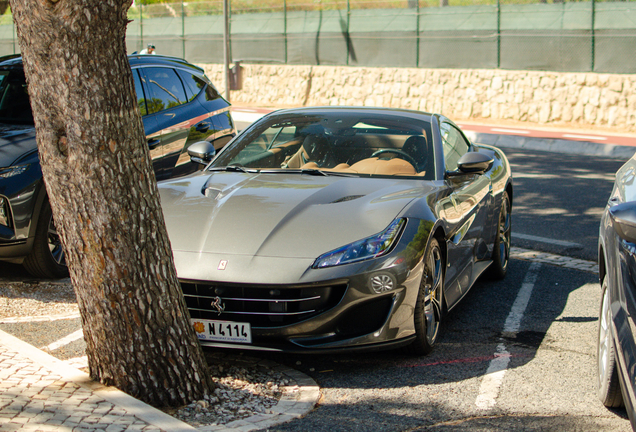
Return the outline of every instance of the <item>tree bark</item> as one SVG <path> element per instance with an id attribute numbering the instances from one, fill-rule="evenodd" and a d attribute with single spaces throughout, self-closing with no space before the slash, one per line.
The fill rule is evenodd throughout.
<path id="1" fill-rule="evenodd" d="M 82 319 L 91 377 L 157 406 L 179 405 L 203 398 L 213 388 L 202 351 L 194 333 L 177 279 L 135 93 L 125 45 L 127 12 L 132 0 L 10 0 L 23 57 L 35 122 L 40 161 L 57 229 L 61 236 Z"/>

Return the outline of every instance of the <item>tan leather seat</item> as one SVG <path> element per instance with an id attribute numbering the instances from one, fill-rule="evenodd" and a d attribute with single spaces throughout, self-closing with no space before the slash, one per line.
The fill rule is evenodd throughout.
<path id="1" fill-rule="evenodd" d="M 315 162 L 319 168 L 320 167 L 328 163 L 327 159 L 330 157 L 330 147 L 326 137 L 319 135 L 311 134 L 306 136 L 299 150 L 285 163 L 283 167 L 290 168 L 300 168 L 309 162 Z"/>
<path id="2" fill-rule="evenodd" d="M 373 158 L 364 159 L 352 165 L 347 171 L 352 171 L 358 173 L 382 175 L 406 175 L 415 176 L 417 173 L 414 167 L 408 162 L 402 159 L 396 158 L 386 160 L 375 157 Z"/>

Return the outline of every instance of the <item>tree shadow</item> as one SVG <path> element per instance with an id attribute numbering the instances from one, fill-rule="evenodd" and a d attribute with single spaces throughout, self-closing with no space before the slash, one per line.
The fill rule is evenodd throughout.
<path id="1" fill-rule="evenodd" d="M 520 332 L 515 335 L 502 335 L 502 329 L 529 267 L 530 262 L 511 260 L 507 278 L 503 281 L 479 280 L 460 303 L 442 320 L 442 334 L 433 352 L 427 356 L 416 357 L 399 350 L 371 352 L 324 354 L 317 352 L 309 354 L 247 353 L 270 359 L 306 373 L 317 381 L 321 388 L 333 388 L 382 389 L 424 385 L 434 385 L 460 381 L 483 376 L 490 362 L 495 356 L 498 343 L 505 343 L 511 358 L 509 368 L 515 368 L 525 365 L 534 358 L 540 345 L 545 341 L 546 333 L 552 324 L 562 313 L 570 294 L 584 285 L 597 282 L 597 275 L 566 269 L 558 269 L 560 283 L 556 288 L 553 283 L 546 283 L 546 272 L 541 273 L 526 314 L 534 320 L 528 325 L 525 320 Z M 596 321 L 596 315 L 578 317 L 570 322 L 574 324 Z"/>
<path id="2" fill-rule="evenodd" d="M 557 253 L 595 261 L 597 252 L 598 230 L 600 219 L 612 189 L 616 171 L 624 164 L 623 160 L 598 157 L 590 157 L 513 149 L 504 149 L 511 164 L 514 185 L 513 224 L 513 243 L 517 246 Z M 526 238 L 514 237 L 514 233 L 525 234 L 566 241 L 572 244 L 553 244 L 533 241 Z"/>

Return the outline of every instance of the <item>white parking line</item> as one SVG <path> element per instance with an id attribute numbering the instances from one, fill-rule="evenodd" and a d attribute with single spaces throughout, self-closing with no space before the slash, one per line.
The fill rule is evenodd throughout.
<path id="1" fill-rule="evenodd" d="M 606 137 L 596 136 L 583 135 L 571 134 L 563 134 L 564 139 L 565 138 L 583 139 L 592 140 L 596 140 L 603 141 L 608 139 Z"/>
<path id="2" fill-rule="evenodd" d="M 581 247 L 581 245 L 577 243 L 560 240 L 524 234 L 513 232 L 513 238 L 517 238 L 545 243 L 557 245 L 567 247 Z"/>
<path id="3" fill-rule="evenodd" d="M 72 333 L 61 339 L 46 346 L 41 348 L 42 350 L 51 351 L 63 346 L 71 343 L 79 339 L 83 338 L 83 330 L 81 329 Z"/>
<path id="4" fill-rule="evenodd" d="M 492 408 L 495 404 L 510 360 L 510 354 L 502 341 L 497 345 L 497 351 L 491 361 L 486 373 L 482 380 L 479 393 L 475 403 L 478 409 L 485 410 Z M 503 334 L 513 334 L 519 331 L 520 325 L 531 296 L 538 275 L 538 271 L 541 266 L 540 263 L 534 262 L 530 266 L 517 296 L 504 325 Z"/>
<path id="5" fill-rule="evenodd" d="M 42 316 L 11 317 L 5 318 L 0 319 L 0 324 L 22 323 L 25 322 L 41 322 L 63 320 L 67 320 L 80 318 L 79 312 L 75 312 L 71 313 L 58 315 Z"/>

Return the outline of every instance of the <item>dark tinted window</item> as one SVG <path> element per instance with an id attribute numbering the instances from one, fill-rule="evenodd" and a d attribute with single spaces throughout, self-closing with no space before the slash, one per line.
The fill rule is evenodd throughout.
<path id="1" fill-rule="evenodd" d="M 25 77 L 23 72 L 14 70 L 8 71 L 0 71 L 0 121 L 8 123 L 29 124 L 34 124 Z"/>
<path id="2" fill-rule="evenodd" d="M 215 100 L 221 97 L 216 88 L 211 84 L 209 84 L 206 89 L 206 100 L 209 101 Z"/>
<path id="3" fill-rule="evenodd" d="M 186 88 L 188 100 L 191 101 L 202 91 L 206 84 L 204 80 L 196 75 L 182 70 L 177 71 L 181 78 L 183 83 Z"/>
<path id="4" fill-rule="evenodd" d="M 140 78 L 137 69 L 132 71 L 133 74 L 134 84 L 137 97 L 137 101 L 140 112 L 142 116 L 148 114 L 144 93 Z"/>
<path id="5" fill-rule="evenodd" d="M 148 111 L 150 114 L 177 106 L 187 102 L 185 91 L 182 83 L 175 70 L 170 68 L 162 68 L 150 67 L 144 69 L 147 81 L 147 87 L 150 91 L 151 97 L 147 99 Z"/>

